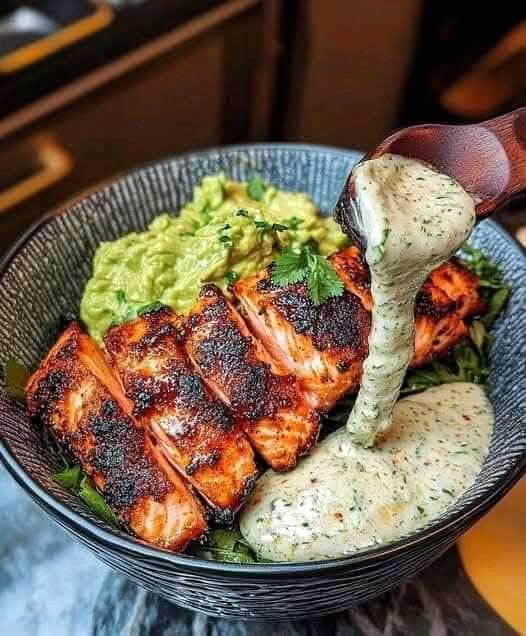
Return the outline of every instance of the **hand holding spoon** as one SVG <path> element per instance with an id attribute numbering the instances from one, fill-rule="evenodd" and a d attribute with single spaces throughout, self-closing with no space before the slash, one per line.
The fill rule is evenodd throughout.
<path id="1" fill-rule="evenodd" d="M 396 154 L 423 161 L 456 180 L 476 201 L 477 220 L 483 219 L 490 214 L 501 204 L 526 189 L 526 107 L 478 124 L 456 125 L 428 124 L 413 126 L 396 131 L 365 156 L 363 160 L 376 158 L 386 153 Z M 351 172 L 335 209 L 335 217 L 345 230 L 363 246 L 363 238 L 357 229 L 354 187 Z"/>

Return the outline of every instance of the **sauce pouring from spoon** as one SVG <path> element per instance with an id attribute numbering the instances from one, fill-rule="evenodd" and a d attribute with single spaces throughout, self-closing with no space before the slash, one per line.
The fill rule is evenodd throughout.
<path id="1" fill-rule="evenodd" d="M 368 356 L 364 362 L 360 390 L 347 423 L 347 431 L 354 443 L 371 447 L 391 426 L 393 412 L 414 347 L 414 307 L 416 295 L 430 272 L 452 256 L 469 236 L 476 221 L 490 214 L 498 205 L 526 188 L 526 108 L 479 125 L 461 126 L 424 125 L 395 132 L 353 168 L 336 209 L 336 218 L 342 226 L 361 246 L 371 274 L 371 293 L 373 300 Z"/>
<path id="2" fill-rule="evenodd" d="M 387 153 L 399 155 L 428 163 L 440 172 L 452 178 L 462 186 L 475 200 L 477 221 L 489 216 L 500 205 L 526 189 L 526 106 L 499 117 L 476 124 L 460 125 L 427 124 L 408 127 L 394 132 L 364 157 L 362 161 L 377 158 Z M 364 238 L 358 228 L 354 180 L 351 172 L 335 209 L 335 218 L 350 236 L 364 247 Z"/>

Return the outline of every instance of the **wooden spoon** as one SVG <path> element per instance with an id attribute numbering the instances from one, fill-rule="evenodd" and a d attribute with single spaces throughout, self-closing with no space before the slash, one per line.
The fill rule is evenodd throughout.
<path id="1" fill-rule="evenodd" d="M 363 160 L 375 158 L 387 153 L 397 154 L 426 162 L 456 180 L 476 200 L 477 221 L 491 214 L 501 204 L 526 189 L 526 107 L 478 124 L 462 125 L 425 124 L 410 127 L 396 131 L 365 156 Z M 355 223 L 356 213 L 353 178 L 350 173 L 335 209 L 335 217 L 345 230 L 363 246 L 363 238 L 359 234 Z"/>

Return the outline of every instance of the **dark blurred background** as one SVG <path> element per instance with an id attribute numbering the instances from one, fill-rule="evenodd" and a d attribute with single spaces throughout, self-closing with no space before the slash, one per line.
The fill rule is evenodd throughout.
<path id="1" fill-rule="evenodd" d="M 428 120 L 454 122 L 482 120 L 526 103 L 526 4 L 513 0 L 483 2 L 464 0 L 121 0 L 1 0 L 0 5 L 0 253 L 36 218 L 75 194 L 108 177 L 142 163 L 187 150 L 224 144 L 268 140 L 313 142 L 367 150 L 395 127 Z M 521 201 L 508 208 L 503 221 L 514 231 L 526 222 Z"/>

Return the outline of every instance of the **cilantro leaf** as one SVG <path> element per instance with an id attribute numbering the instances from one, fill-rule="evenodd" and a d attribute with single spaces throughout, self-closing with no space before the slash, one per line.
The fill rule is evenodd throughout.
<path id="1" fill-rule="evenodd" d="M 291 284 L 306 281 L 312 302 L 316 305 L 322 304 L 330 298 L 341 295 L 344 290 L 344 286 L 329 261 L 317 253 L 311 244 L 306 244 L 298 252 L 288 247 L 278 256 L 272 269 L 272 279 L 274 283 L 282 287 Z"/>
<path id="2" fill-rule="evenodd" d="M 316 306 L 325 302 L 330 298 L 342 295 L 344 290 L 344 286 L 329 261 L 318 254 L 310 256 L 310 265 L 307 280 L 311 299 Z"/>
<path id="3" fill-rule="evenodd" d="M 281 252 L 274 263 L 272 269 L 272 279 L 275 284 L 282 287 L 299 282 L 305 279 L 308 271 L 308 263 L 307 254 L 305 250 L 298 252 L 294 251 L 292 248 L 288 247 Z"/>
<path id="4" fill-rule="evenodd" d="M 261 201 L 267 188 L 267 187 L 263 180 L 258 176 L 254 176 L 247 184 L 247 193 L 250 198 L 257 201 Z"/>
<path id="5" fill-rule="evenodd" d="M 119 304 L 122 304 L 126 302 L 126 295 L 124 291 L 125 290 L 120 289 L 115 292 L 116 299 Z"/>

